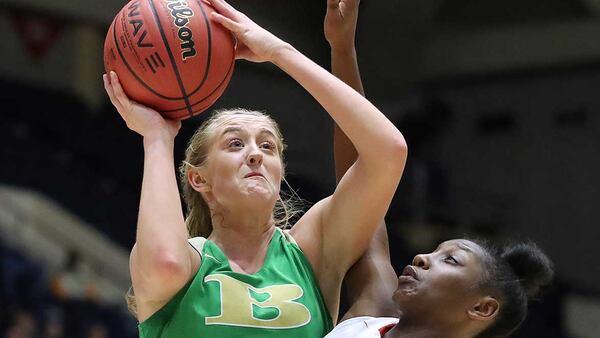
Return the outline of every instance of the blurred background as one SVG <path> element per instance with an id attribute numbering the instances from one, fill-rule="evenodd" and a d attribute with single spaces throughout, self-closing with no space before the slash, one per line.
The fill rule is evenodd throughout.
<path id="1" fill-rule="evenodd" d="M 468 0 L 377 1 L 362 0 L 357 39 L 358 56 L 367 95 L 404 133 L 411 149 L 406 171 L 387 219 L 394 265 L 398 271 L 417 253 L 433 250 L 441 240 L 458 237 L 489 237 L 501 239 L 531 239 L 539 244 L 556 264 L 556 280 L 532 306 L 529 317 L 515 337 L 596 337 L 600 312 L 600 266 L 596 257 L 600 248 L 599 206 L 600 177 L 600 0 L 507 0 L 500 2 Z M 128 130 L 108 101 L 102 86 L 102 50 L 107 27 L 125 0 L 0 0 L 0 143 L 0 337 L 137 337 L 137 322 L 126 312 L 123 295 L 129 287 L 128 254 L 134 240 L 143 158 L 141 137 Z M 332 120 L 296 83 L 271 65 L 238 62 L 230 86 L 214 107 L 246 107 L 268 111 L 280 123 L 288 144 L 288 182 L 309 205 L 333 192 Z M 231 0 L 232 4 L 328 69 L 329 49 L 322 32 L 326 0 Z M 180 162 L 187 139 L 207 114 L 185 121 L 177 140 L 176 159 Z"/>

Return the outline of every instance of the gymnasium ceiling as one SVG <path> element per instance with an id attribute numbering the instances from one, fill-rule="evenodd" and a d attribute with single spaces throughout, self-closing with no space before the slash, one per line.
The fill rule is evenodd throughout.
<path id="1" fill-rule="evenodd" d="M 495 1 L 465 0 L 429 0 L 419 1 L 397 0 L 363 0 L 358 38 L 359 56 L 365 82 L 383 96 L 393 95 L 398 89 L 414 82 L 534 68 L 550 68 L 593 63 L 600 59 L 600 43 L 595 43 L 600 35 L 600 0 L 517 0 Z M 299 49 L 323 64 L 327 63 L 329 53 L 322 35 L 322 19 L 324 14 L 325 0 L 292 1 L 288 0 L 230 0 L 234 5 L 262 24 L 292 43 Z M 103 1 L 91 0 L 4 0 L 1 6 L 26 9 L 71 20 L 86 21 L 104 30 L 116 12 L 124 5 L 125 1 L 107 0 Z M 392 82 L 397 86 L 386 86 Z"/>

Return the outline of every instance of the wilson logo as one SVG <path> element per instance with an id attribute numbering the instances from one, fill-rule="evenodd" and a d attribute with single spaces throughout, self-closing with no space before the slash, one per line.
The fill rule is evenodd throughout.
<path id="1" fill-rule="evenodd" d="M 194 47 L 193 34 L 191 29 L 187 26 L 189 22 L 189 18 L 193 17 L 194 15 L 193 11 L 187 6 L 186 0 L 167 0 L 167 5 L 171 12 L 175 24 L 178 28 L 178 36 L 181 42 L 182 58 L 184 60 L 190 57 L 194 57 L 196 55 L 196 51 Z"/>

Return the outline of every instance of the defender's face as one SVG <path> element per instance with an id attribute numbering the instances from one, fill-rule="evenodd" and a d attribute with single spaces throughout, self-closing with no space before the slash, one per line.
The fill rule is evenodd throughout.
<path id="1" fill-rule="evenodd" d="M 481 247 L 470 241 L 460 239 L 443 242 L 433 253 L 416 255 L 413 263 L 405 268 L 398 279 L 398 287 L 394 294 L 393 299 L 404 316 L 428 316 L 437 321 L 446 321 L 450 322 L 464 319 L 467 311 L 481 296 L 481 292 L 478 286 L 483 272 L 483 261 L 485 253 Z"/>

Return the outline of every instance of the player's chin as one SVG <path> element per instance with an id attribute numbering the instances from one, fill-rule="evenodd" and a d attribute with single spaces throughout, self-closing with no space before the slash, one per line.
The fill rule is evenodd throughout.
<path id="1" fill-rule="evenodd" d="M 277 190 L 270 182 L 263 178 L 259 178 L 246 181 L 244 189 L 249 195 L 264 195 L 264 197 L 271 197 L 278 194 Z"/>
<path id="2" fill-rule="evenodd" d="M 253 184 L 244 188 L 244 194 L 246 198 L 255 203 L 261 204 L 266 203 L 273 203 L 278 199 L 278 195 L 270 185 L 266 184 Z"/>
<path id="3" fill-rule="evenodd" d="M 395 303 L 400 303 L 404 302 L 409 299 L 413 299 L 417 297 L 419 297 L 420 291 L 417 285 L 399 285 L 399 286 L 394 293 L 392 297 Z"/>

